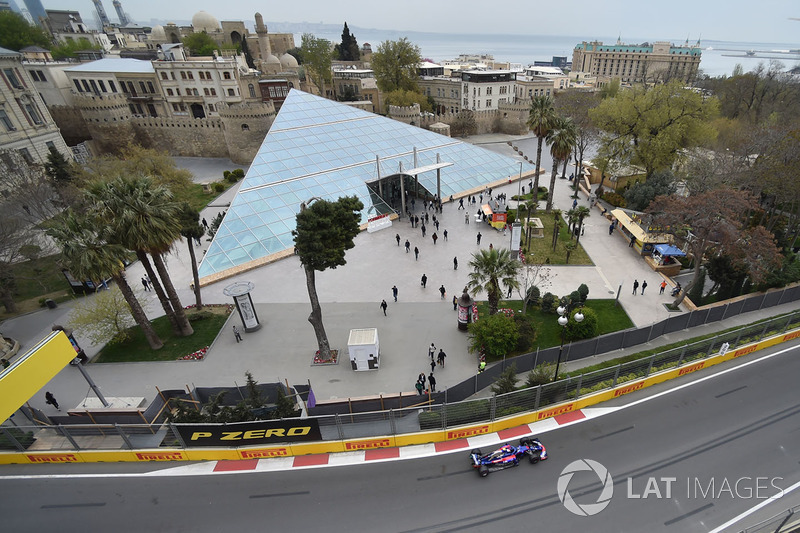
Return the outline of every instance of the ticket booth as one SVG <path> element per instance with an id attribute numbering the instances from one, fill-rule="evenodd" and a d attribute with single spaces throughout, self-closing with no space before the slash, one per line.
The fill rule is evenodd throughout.
<path id="1" fill-rule="evenodd" d="M 377 370 L 380 363 L 379 340 L 376 328 L 366 328 L 362 329 L 351 329 L 348 341 L 348 348 L 352 369 L 356 371 Z"/>
<path id="2" fill-rule="evenodd" d="M 493 209 L 490 204 L 483 204 L 481 208 L 486 218 L 487 223 L 496 229 L 501 230 L 507 225 L 507 214 L 505 210 Z"/>

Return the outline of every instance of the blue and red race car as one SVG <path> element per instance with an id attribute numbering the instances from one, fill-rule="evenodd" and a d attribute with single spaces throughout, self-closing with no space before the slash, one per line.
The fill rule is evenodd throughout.
<path id="1" fill-rule="evenodd" d="M 547 460 L 547 453 L 545 448 L 538 438 L 532 438 L 526 437 L 521 439 L 518 446 L 506 444 L 491 453 L 484 455 L 480 449 L 473 449 L 470 454 L 470 460 L 472 467 L 476 469 L 481 477 L 486 477 L 490 472 L 512 467 L 517 466 L 522 459 L 527 456 L 530 463 L 535 464 L 542 460 Z"/>

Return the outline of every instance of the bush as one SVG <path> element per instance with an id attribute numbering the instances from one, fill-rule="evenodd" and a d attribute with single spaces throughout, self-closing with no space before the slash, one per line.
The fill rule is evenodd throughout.
<path id="1" fill-rule="evenodd" d="M 589 292 L 589 288 L 586 284 L 582 284 L 578 287 L 577 292 L 578 292 L 580 296 L 580 300 L 581 304 L 585 303 L 588 297 Z"/>
<path id="2" fill-rule="evenodd" d="M 237 168 L 230 173 L 235 176 L 236 176 L 237 180 L 244 178 L 245 174 L 244 170 L 240 168 Z"/>
<path id="3" fill-rule="evenodd" d="M 516 368 L 514 363 L 511 366 L 505 369 L 491 387 L 492 392 L 498 395 L 515 391 L 518 379 L 516 375 Z"/>
<path id="4" fill-rule="evenodd" d="M 519 334 L 516 346 L 516 351 L 521 353 L 526 351 L 532 346 L 536 339 L 537 333 L 536 323 L 532 317 L 518 313 L 514 314 L 514 321 L 516 322 Z"/>
<path id="5" fill-rule="evenodd" d="M 189 313 L 188 318 L 189 322 L 195 322 L 204 320 L 212 318 L 216 315 L 208 311 L 200 311 L 196 313 L 190 314 Z"/>
<path id="6" fill-rule="evenodd" d="M 539 306 L 541 302 L 540 301 L 541 296 L 540 289 L 534 285 L 533 287 L 529 288 L 527 295 L 527 300 L 530 305 Z"/>
<path id="7" fill-rule="evenodd" d="M 230 176 L 231 176 L 231 172 L 227 170 L 226 169 L 223 173 L 223 179 L 228 180 L 229 180 Z"/>
<path id="8" fill-rule="evenodd" d="M 557 299 L 555 295 L 551 293 L 547 292 L 541 299 L 541 311 L 546 313 L 550 313 L 555 312 L 556 305 Z"/>
<path id="9" fill-rule="evenodd" d="M 592 338 L 597 336 L 598 328 L 597 314 L 590 308 L 584 308 L 580 311 L 584 314 L 584 321 L 578 322 L 571 319 L 566 327 L 566 338 L 571 341 Z M 573 317 L 579 311 L 576 310 L 571 313 Z"/>
<path id="10" fill-rule="evenodd" d="M 612 192 L 607 193 L 603 194 L 602 199 L 606 202 L 610 204 L 615 207 L 620 207 L 624 208 L 628 205 L 625 199 L 622 195 Z"/>
<path id="11" fill-rule="evenodd" d="M 220 193 L 225 191 L 225 187 L 224 184 L 220 183 L 214 183 L 213 187 L 215 192 L 216 192 Z"/>
<path id="12" fill-rule="evenodd" d="M 534 387 L 550 383 L 553 379 L 555 371 L 555 364 L 546 362 L 538 365 L 527 374 L 526 387 Z"/>

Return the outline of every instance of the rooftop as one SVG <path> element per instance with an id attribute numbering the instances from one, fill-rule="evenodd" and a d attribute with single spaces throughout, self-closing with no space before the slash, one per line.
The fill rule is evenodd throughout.
<path id="1" fill-rule="evenodd" d="M 151 62 L 147 61 L 130 58 L 105 58 L 65 69 L 66 72 L 85 72 L 114 73 L 118 72 L 133 73 L 154 73 L 154 68 Z"/>

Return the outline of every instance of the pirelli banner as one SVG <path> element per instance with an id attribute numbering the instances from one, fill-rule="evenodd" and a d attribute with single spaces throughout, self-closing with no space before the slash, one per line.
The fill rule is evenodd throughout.
<path id="1" fill-rule="evenodd" d="M 277 444 L 282 443 L 318 441 L 322 439 L 317 419 L 295 419 L 293 420 L 272 420 L 224 424 L 207 424 L 176 425 L 177 430 L 187 447 L 228 447 Z"/>

